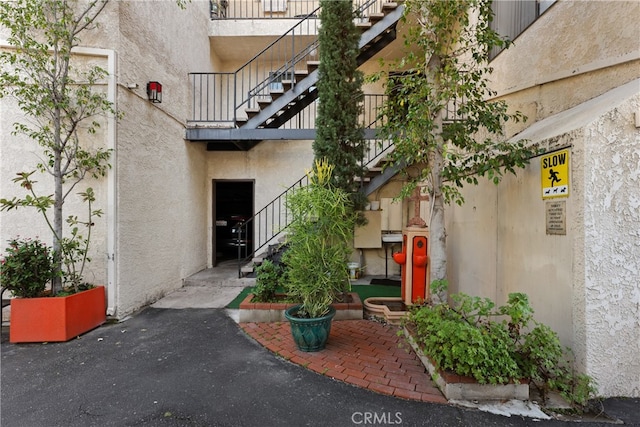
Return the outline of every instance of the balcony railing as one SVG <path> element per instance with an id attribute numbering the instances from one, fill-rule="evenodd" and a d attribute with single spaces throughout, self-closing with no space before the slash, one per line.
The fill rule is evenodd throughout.
<path id="1" fill-rule="evenodd" d="M 315 8 L 286 32 L 234 72 L 214 73 L 190 73 L 193 95 L 192 116 L 189 122 L 207 122 L 230 127 L 234 127 L 238 121 L 245 119 L 249 112 L 258 108 L 261 101 L 271 98 L 271 93 L 275 85 L 286 81 L 295 87 L 297 74 L 308 72 L 310 63 L 317 62 L 319 49 L 317 37 L 320 8 Z M 354 4 L 354 15 L 359 20 L 366 20 L 369 15 L 380 14 L 384 0 L 356 0 Z M 227 8 L 224 14 L 228 20 L 231 16 L 228 12 L 235 1 L 226 4 Z M 216 13 L 221 14 L 220 9 L 216 9 Z"/>
<path id="2" fill-rule="evenodd" d="M 319 16 L 319 0 L 210 0 L 210 13 L 211 19 L 232 19 L 236 20 L 243 19 L 300 19 L 312 15 Z M 354 9 L 359 9 L 359 7 L 368 0 L 353 0 Z M 381 1 L 377 8 L 369 10 L 372 14 L 380 12 Z"/>

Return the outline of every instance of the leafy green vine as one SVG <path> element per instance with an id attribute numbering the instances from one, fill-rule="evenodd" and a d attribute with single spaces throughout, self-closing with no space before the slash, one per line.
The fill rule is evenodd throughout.
<path id="1" fill-rule="evenodd" d="M 551 328 L 532 319 L 534 312 L 529 303 L 528 296 L 523 293 L 511 293 L 505 305 L 496 308 L 494 302 L 487 298 L 474 297 L 463 293 L 451 295 L 452 304 L 423 305 L 412 309 L 407 321 L 413 327 L 416 340 L 438 368 L 451 371 L 459 375 L 472 377 L 482 384 L 505 384 L 511 381 L 527 381 L 538 389 L 543 399 L 547 399 L 550 391 L 557 391 L 574 406 L 583 408 L 596 392 L 594 380 L 585 374 L 575 374 L 567 357 L 571 349 L 563 349 L 558 336 Z"/>

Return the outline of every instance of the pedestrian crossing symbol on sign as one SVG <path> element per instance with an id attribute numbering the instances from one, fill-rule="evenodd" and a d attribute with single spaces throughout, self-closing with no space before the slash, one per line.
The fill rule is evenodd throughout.
<path id="1" fill-rule="evenodd" d="M 565 197 L 569 197 L 569 149 L 554 152 L 541 158 L 541 177 L 542 199 L 550 198 Z"/>

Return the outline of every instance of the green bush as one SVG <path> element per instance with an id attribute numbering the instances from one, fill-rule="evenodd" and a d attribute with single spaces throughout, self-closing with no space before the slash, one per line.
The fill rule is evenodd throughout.
<path id="1" fill-rule="evenodd" d="M 9 245 L 6 249 L 6 254 L 0 261 L 0 282 L 3 287 L 11 291 L 15 296 L 27 298 L 41 296 L 45 289 L 47 284 L 53 277 L 53 262 L 50 249 L 38 240 L 16 238 L 8 241 Z"/>
<path id="2" fill-rule="evenodd" d="M 313 171 L 309 172 L 309 185 L 298 189 L 287 198 L 286 204 L 292 219 L 289 227 L 287 240 L 288 248 L 281 259 L 287 267 L 287 277 L 286 284 L 287 294 L 302 305 L 298 313 L 301 317 L 316 318 L 326 314 L 336 296 L 350 289 L 348 258 L 351 253 L 354 228 L 357 217 L 349 194 L 332 184 L 331 179 L 333 167 L 324 160 L 317 160 Z"/>
<path id="3" fill-rule="evenodd" d="M 258 302 L 270 302 L 274 300 L 279 283 L 283 273 L 283 269 L 278 265 L 267 259 L 262 262 L 256 269 L 256 285 L 252 291 L 254 295 L 253 301 Z"/>
<path id="4" fill-rule="evenodd" d="M 566 354 L 556 333 L 549 327 L 533 320 L 533 310 L 530 306 L 527 295 L 522 293 L 511 293 L 506 305 L 496 308 L 491 300 L 459 293 L 451 296 L 453 304 L 426 305 L 414 308 L 409 314 L 408 321 L 415 329 L 415 339 L 438 368 L 451 371 L 459 375 L 472 377 L 482 384 L 504 384 L 510 381 L 527 380 L 537 388 L 545 400 L 551 390 L 559 392 L 563 397 L 576 406 L 584 406 L 595 393 L 595 387 L 591 378 L 585 375 L 577 375 L 572 372 L 569 362 L 562 360 Z"/>

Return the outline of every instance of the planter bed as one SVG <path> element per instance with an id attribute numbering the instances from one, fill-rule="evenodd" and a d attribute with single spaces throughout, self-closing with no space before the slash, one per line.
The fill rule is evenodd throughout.
<path id="1" fill-rule="evenodd" d="M 286 321 L 284 313 L 285 310 L 297 304 L 298 303 L 260 303 L 252 302 L 253 294 L 249 294 L 240 304 L 239 309 L 239 322 L 277 322 Z M 336 303 L 332 304 L 336 311 L 336 315 L 333 320 L 354 320 L 363 319 L 363 306 L 358 293 L 352 292 L 348 294 L 350 297 L 350 302 L 346 303 Z M 283 293 L 277 296 L 286 297 Z"/>
<path id="2" fill-rule="evenodd" d="M 98 286 L 71 295 L 60 297 L 16 298 L 11 301 L 10 338 L 10 343 L 41 342 L 64 342 L 76 337 L 105 323 L 106 319 L 106 299 L 104 286 Z"/>
<path id="3" fill-rule="evenodd" d="M 468 400 L 499 401 L 515 399 L 518 400 L 529 400 L 529 384 L 524 380 L 517 384 L 514 382 L 502 385 L 482 384 L 478 383 L 474 378 L 457 375 L 453 373 L 440 370 L 436 368 L 429 358 L 422 351 L 419 346 L 413 338 L 409 330 L 405 327 L 404 332 L 414 351 L 428 371 L 435 382 L 448 400 Z"/>

